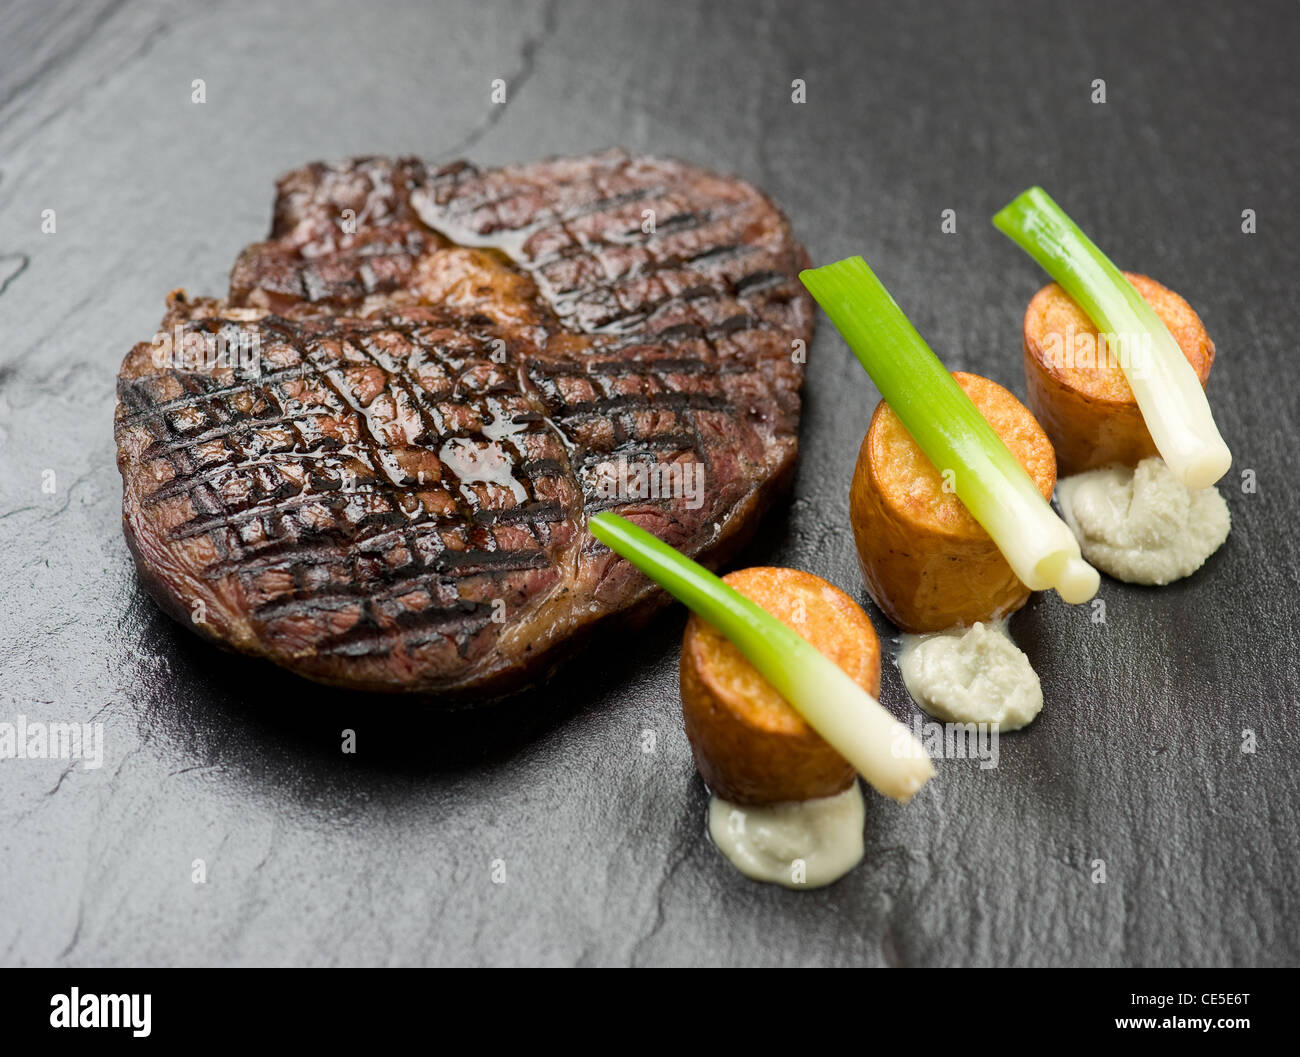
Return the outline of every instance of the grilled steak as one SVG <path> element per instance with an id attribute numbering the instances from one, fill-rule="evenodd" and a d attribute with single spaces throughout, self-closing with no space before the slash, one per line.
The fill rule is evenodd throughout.
<path id="1" fill-rule="evenodd" d="M 794 469 L 801 374 L 793 343 L 811 339 L 812 306 L 795 275 L 806 259 L 779 210 L 752 186 L 678 162 L 611 152 L 491 170 L 377 158 L 308 166 L 281 178 L 270 239 L 240 254 L 226 301 L 170 295 L 160 339 L 135 346 L 120 369 L 115 428 L 124 489 L 124 529 L 144 582 L 165 609 L 206 636 L 319 681 L 371 690 L 491 694 L 540 676 L 584 632 L 613 614 L 642 609 L 663 597 L 651 583 L 589 536 L 584 519 L 599 510 L 615 509 L 686 552 L 716 562 L 737 542 Z"/>

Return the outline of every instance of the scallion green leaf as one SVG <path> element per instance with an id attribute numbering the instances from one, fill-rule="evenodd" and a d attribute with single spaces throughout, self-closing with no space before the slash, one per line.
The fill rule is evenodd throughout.
<path id="1" fill-rule="evenodd" d="M 799 277 L 836 326 L 914 440 L 938 469 L 953 471 L 954 492 L 997 545 L 1019 579 L 1032 590 L 1055 588 L 1068 603 L 1081 603 L 1093 597 L 1099 586 L 1099 574 L 1082 559 L 1077 540 L 1042 496 L 1033 480 L 923 339 L 861 257 L 854 257 L 804 272 Z"/>
<path id="2" fill-rule="evenodd" d="M 1174 474 L 1190 489 L 1212 486 L 1231 466 L 1231 455 L 1216 426 L 1201 382 L 1160 317 L 1126 278 L 1041 187 L 1026 190 L 992 218 L 995 226 L 1028 252 L 1071 297 L 1112 344 L 1158 452 Z"/>
<path id="3" fill-rule="evenodd" d="M 693 561 L 629 521 L 611 513 L 601 513 L 588 522 L 593 535 L 698 614 L 727 638 L 792 707 L 878 791 L 904 803 L 935 773 L 928 756 L 916 737 L 836 664 L 795 631 Z"/>

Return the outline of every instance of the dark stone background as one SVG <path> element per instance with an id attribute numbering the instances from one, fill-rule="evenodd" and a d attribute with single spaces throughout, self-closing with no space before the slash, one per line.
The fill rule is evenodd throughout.
<path id="1" fill-rule="evenodd" d="M 102 770 L 51 761 L 0 761 L 0 962 L 21 964 L 662 963 L 1130 965 L 1300 963 L 1297 706 L 1296 380 L 1297 79 L 1300 15 L 1295 4 L 969 4 L 673 3 L 191 4 L 19 0 L 0 7 L 0 719 L 100 720 L 107 743 Z M 1041 274 L 987 219 L 1024 186 L 1043 183 L 1122 266 L 1150 273 L 1190 298 L 1219 346 L 1210 396 L 1237 463 L 1222 484 L 1235 522 L 1228 544 L 1195 578 L 1160 591 L 1103 583 L 1108 623 L 1040 596 L 1013 623 L 1042 678 L 1049 705 L 1029 731 L 1005 738 L 996 771 L 953 760 L 910 807 L 869 797 L 865 864 L 831 889 L 797 894 L 744 881 L 707 842 L 704 794 L 680 726 L 675 664 L 682 610 L 590 654 L 548 687 L 490 711 L 447 718 L 389 700 L 333 694 L 206 647 L 164 618 L 140 591 L 121 535 L 111 422 L 115 370 L 130 344 L 154 333 L 169 288 L 220 294 L 238 249 L 266 232 L 275 174 L 311 159 L 384 151 L 499 163 L 611 146 L 680 156 L 752 179 L 781 202 L 817 261 L 862 251 L 950 367 L 980 371 L 1022 392 L 1018 326 Z M 847 483 L 876 393 L 828 326 L 810 351 L 801 473 L 790 505 L 771 514 L 749 560 L 809 568 L 865 600 L 847 522 Z M 901 716 L 914 712 L 889 664 L 882 697 Z M 358 755 L 339 754 L 341 728 L 358 730 Z M 509 82 L 508 106 L 488 102 L 494 77 Z M 957 210 L 957 235 L 939 233 L 944 208 Z M 792 78 L 807 80 L 807 104 L 791 104 Z M 190 883 L 193 859 L 207 860 L 209 883 Z M 191 104 L 191 80 L 206 79 L 207 104 Z M 1244 208 L 1257 210 L 1258 234 L 1240 232 Z M 1240 470 L 1255 470 L 1259 492 L 1242 494 Z M 1096 77 L 1107 80 L 1107 104 L 1088 100 Z M 490 883 L 491 860 L 505 860 L 506 884 Z M 45 208 L 57 209 L 56 234 L 39 230 Z M 1092 860 L 1106 861 L 1107 883 L 1092 883 Z M 657 752 L 640 751 L 644 729 L 657 731 Z"/>

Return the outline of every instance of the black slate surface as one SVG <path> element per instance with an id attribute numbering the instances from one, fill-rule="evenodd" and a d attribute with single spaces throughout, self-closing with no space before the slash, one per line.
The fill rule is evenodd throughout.
<path id="1" fill-rule="evenodd" d="M 1298 13 L 1294 3 L 1133 5 L 716 3 L 175 4 L 19 0 L 0 12 L 0 718 L 102 722 L 106 757 L 97 771 L 58 760 L 0 760 L 0 962 L 8 964 L 751 964 L 984 965 L 1300 963 L 1298 707 L 1295 381 Z M 744 881 L 704 836 L 705 797 L 681 729 L 674 662 L 684 613 L 672 609 L 639 634 L 607 643 L 548 687 L 488 712 L 445 717 L 376 698 L 332 694 L 210 649 L 164 619 L 139 588 L 122 538 L 111 426 L 114 374 L 128 346 L 154 332 L 169 288 L 219 294 L 238 249 L 266 232 L 275 174 L 308 160 L 382 151 L 495 163 L 611 146 L 676 155 L 749 178 L 779 200 L 817 261 L 862 251 L 949 366 L 983 372 L 1023 394 L 1018 345 L 1022 310 L 1043 276 L 987 219 L 1025 185 L 1043 183 L 1123 266 L 1147 272 L 1188 296 L 1219 345 L 1211 401 L 1237 461 L 1222 485 L 1235 521 L 1231 539 L 1196 577 L 1160 591 L 1103 582 L 1107 622 L 1039 596 L 1012 625 L 1041 674 L 1049 705 L 1031 729 L 1003 740 L 996 770 L 952 759 L 910 807 L 869 796 L 865 864 L 830 889 L 797 894 Z M 866 601 L 847 524 L 847 481 L 876 394 L 833 330 L 824 326 L 810 353 L 801 470 L 790 505 L 772 513 L 748 560 L 809 568 Z M 882 697 L 901 716 L 916 714 L 889 664 Z M 509 85 L 504 107 L 489 102 L 494 77 Z M 340 753 L 342 729 L 356 730 L 358 753 Z M 941 210 L 956 210 L 957 233 L 940 233 Z M 1241 210 L 1256 210 L 1258 232 L 1242 234 Z M 1106 80 L 1106 104 L 1090 102 L 1094 78 Z M 791 102 L 792 79 L 806 80 L 807 102 Z M 191 882 L 194 859 L 206 860 L 207 884 Z M 192 103 L 193 79 L 206 81 L 206 103 Z"/>

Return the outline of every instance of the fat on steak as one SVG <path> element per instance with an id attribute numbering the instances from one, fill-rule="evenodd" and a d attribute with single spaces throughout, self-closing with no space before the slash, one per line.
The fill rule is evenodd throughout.
<path id="1" fill-rule="evenodd" d="M 655 586 L 589 535 L 587 516 L 612 509 L 701 561 L 717 564 L 743 541 L 760 513 L 790 481 L 796 455 L 802 369 L 795 343 L 812 339 L 813 306 L 796 278 L 807 259 L 778 208 L 750 184 L 677 161 L 612 152 L 490 169 L 376 157 L 304 166 L 280 179 L 270 238 L 239 255 L 225 301 L 171 293 L 159 337 L 133 347 L 119 371 L 115 433 L 124 490 L 122 523 L 143 582 L 165 610 L 206 637 L 321 682 L 375 691 L 489 697 L 541 678 L 597 625 L 613 616 L 643 612 L 664 598 Z"/>

